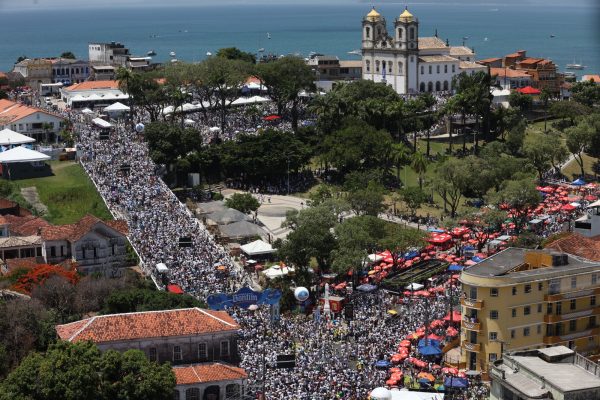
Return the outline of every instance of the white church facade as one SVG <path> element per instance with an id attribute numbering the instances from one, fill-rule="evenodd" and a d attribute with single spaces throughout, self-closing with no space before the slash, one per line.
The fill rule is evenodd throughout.
<path id="1" fill-rule="evenodd" d="M 440 92 L 452 90 L 452 81 L 453 77 L 463 72 L 473 74 L 478 71 L 488 71 L 487 67 L 474 62 L 476 56 L 472 50 L 464 46 L 452 46 L 437 37 L 419 37 L 419 21 L 406 9 L 394 22 L 393 34 L 389 35 L 385 18 L 373 8 L 364 18 L 362 24 L 362 55 L 363 79 L 386 83 L 392 86 L 398 94 L 416 94 L 422 92 Z"/>

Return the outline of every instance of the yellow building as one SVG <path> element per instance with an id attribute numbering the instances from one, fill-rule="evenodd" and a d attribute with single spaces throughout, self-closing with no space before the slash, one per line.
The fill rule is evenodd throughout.
<path id="1" fill-rule="evenodd" d="M 503 351 L 534 349 L 562 344 L 584 355 L 596 353 L 599 347 L 600 326 L 598 322 L 600 311 L 596 298 L 600 291 L 600 263 L 554 251 L 508 248 L 463 271 L 460 280 L 463 286 L 463 294 L 461 300 L 463 319 L 461 326 L 461 358 L 468 369 L 488 371 L 488 363 L 500 358 Z"/>

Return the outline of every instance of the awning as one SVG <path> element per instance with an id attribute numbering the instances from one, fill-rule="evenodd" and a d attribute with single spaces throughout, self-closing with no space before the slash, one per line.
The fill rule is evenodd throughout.
<path id="1" fill-rule="evenodd" d="M 4 146 L 11 145 L 18 145 L 26 143 L 31 143 L 36 141 L 30 137 L 8 129 L 3 129 L 5 130 L 0 131 L 0 145 Z"/>
<path id="2" fill-rule="evenodd" d="M 102 128 L 108 129 L 106 128 L 112 128 L 113 126 L 112 124 L 100 118 L 96 118 L 92 120 L 92 123 Z"/>
<path id="3" fill-rule="evenodd" d="M 109 112 L 123 112 L 131 110 L 129 109 L 131 108 L 119 102 L 117 102 L 113 104 L 105 108 L 104 107 L 104 111 Z"/>
<path id="4" fill-rule="evenodd" d="M 265 254 L 270 254 L 276 252 L 271 245 L 261 240 L 257 240 L 242 246 L 239 248 L 246 254 L 250 256 Z"/>
<path id="5" fill-rule="evenodd" d="M 541 91 L 530 86 L 527 86 L 522 88 L 516 89 L 516 91 L 522 94 L 531 95 L 537 95 L 541 94 Z"/>
<path id="6" fill-rule="evenodd" d="M 51 157 L 45 154 L 20 146 L 0 153 L 0 163 L 8 163 L 33 162 L 46 161 L 51 159 Z"/>

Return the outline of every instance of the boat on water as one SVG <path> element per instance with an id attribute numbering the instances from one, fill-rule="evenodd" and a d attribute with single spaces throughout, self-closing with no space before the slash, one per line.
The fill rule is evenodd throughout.
<path id="1" fill-rule="evenodd" d="M 556 37 L 553 33 L 552 35 L 551 33 L 550 38 L 555 38 Z"/>
<path id="2" fill-rule="evenodd" d="M 586 67 L 584 65 L 575 63 L 571 63 L 573 64 L 568 64 L 566 65 L 566 69 L 577 70 L 582 70 Z"/>
<path id="3" fill-rule="evenodd" d="M 153 50 L 151 50 L 147 52 L 147 55 L 150 56 L 156 56 L 157 53 Z"/>
<path id="4" fill-rule="evenodd" d="M 361 50 L 356 49 L 358 50 L 353 50 L 348 52 L 347 54 L 352 55 L 362 55 L 362 54 Z"/>
<path id="5" fill-rule="evenodd" d="M 170 57 L 175 57 L 176 55 L 177 54 L 173 51 L 172 51 L 169 53 Z"/>

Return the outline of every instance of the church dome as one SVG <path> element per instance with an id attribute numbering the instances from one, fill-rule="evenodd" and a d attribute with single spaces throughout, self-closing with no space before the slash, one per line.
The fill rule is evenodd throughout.
<path id="1" fill-rule="evenodd" d="M 373 8 L 366 16 L 366 20 L 373 22 L 380 20 L 381 16 L 375 9 L 374 6 Z"/>
<path id="2" fill-rule="evenodd" d="M 399 20 L 402 22 L 412 22 L 414 21 L 414 17 L 413 14 L 410 13 L 406 7 L 405 9 L 401 15 L 399 16 Z"/>

